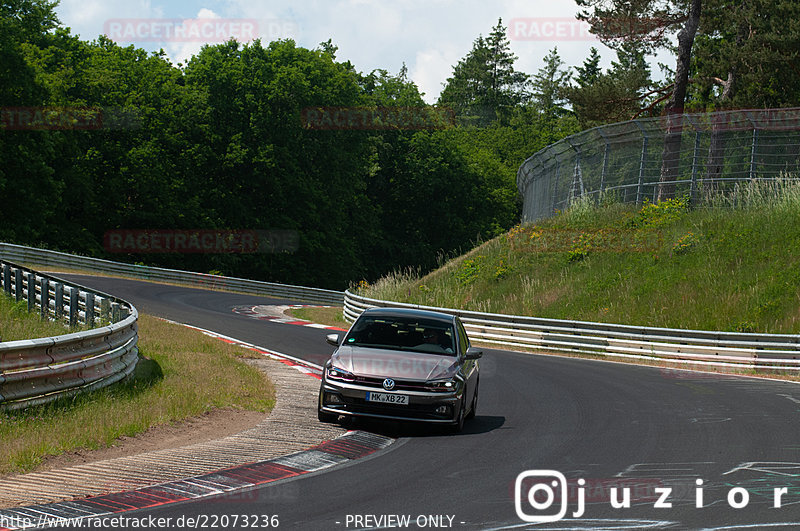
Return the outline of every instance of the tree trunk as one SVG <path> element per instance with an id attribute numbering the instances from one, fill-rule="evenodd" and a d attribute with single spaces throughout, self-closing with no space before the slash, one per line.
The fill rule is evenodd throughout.
<path id="1" fill-rule="evenodd" d="M 666 106 L 666 133 L 662 153 L 662 164 L 657 199 L 661 201 L 673 197 L 675 193 L 675 182 L 679 177 L 679 168 L 682 132 L 683 126 L 683 112 L 688 83 L 691 54 L 694 39 L 699 25 L 702 0 L 692 0 L 687 20 L 678 35 L 678 56 L 674 88 L 672 95 Z"/>

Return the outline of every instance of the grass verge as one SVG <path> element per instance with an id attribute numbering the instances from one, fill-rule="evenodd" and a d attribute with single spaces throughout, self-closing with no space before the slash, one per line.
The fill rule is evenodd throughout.
<path id="1" fill-rule="evenodd" d="M 48 457 L 78 450 L 92 450 L 110 446 L 120 436 L 135 436 L 151 427 L 179 421 L 219 408 L 231 408 L 267 412 L 274 406 L 275 392 L 271 383 L 262 372 L 242 362 L 238 357 L 252 357 L 251 352 L 208 337 L 199 332 L 145 315 L 139 315 L 139 338 L 140 359 L 133 377 L 128 381 L 88 394 L 19 412 L 0 413 L 0 475 L 33 471 Z"/>
<path id="2" fill-rule="evenodd" d="M 754 182 L 739 186 L 732 194 L 709 201 L 703 208 L 689 209 L 686 199 L 678 199 L 639 207 L 612 203 L 598 206 L 578 201 L 570 210 L 533 225 L 518 226 L 423 277 L 407 271 L 390 275 L 358 292 L 374 298 L 489 312 L 638 325 L 711 330 L 797 334 L 800 330 L 800 185 L 786 181 L 768 184 Z"/>

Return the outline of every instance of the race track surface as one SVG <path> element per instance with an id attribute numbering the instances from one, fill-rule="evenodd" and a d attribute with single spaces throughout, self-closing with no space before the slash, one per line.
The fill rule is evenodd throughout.
<path id="1" fill-rule="evenodd" d="M 653 528 L 676 529 L 779 529 L 800 526 L 800 386 L 791 383 L 661 369 L 598 361 L 487 350 L 481 363 L 480 400 L 477 418 L 467 424 L 462 434 L 454 435 L 425 426 L 360 421 L 352 424 L 359 429 L 399 438 L 397 443 L 367 459 L 245 493 L 125 514 L 177 518 L 200 517 L 209 523 L 224 523 L 211 516 L 234 515 L 277 515 L 280 528 L 317 529 L 403 528 L 410 527 L 469 529 L 632 529 Z M 292 304 L 288 301 L 125 280 L 77 275 L 60 275 L 126 299 L 143 312 L 198 326 L 319 364 L 334 350 L 323 341 L 328 331 L 252 319 L 231 311 L 237 305 Z M 529 477 L 520 483 L 519 500 L 514 485 L 520 472 L 551 469 L 567 477 L 567 497 L 557 495 L 546 504 L 547 485 L 555 478 Z M 563 521 L 537 524 L 523 522 L 516 509 L 531 518 L 554 519 L 563 505 L 567 509 Z M 621 502 L 626 487 L 630 491 L 630 507 L 611 507 L 614 487 Z M 781 508 L 774 508 L 775 489 L 786 488 Z M 533 487 L 538 508 L 531 505 L 528 494 Z M 575 519 L 582 498 L 585 504 L 583 514 Z M 698 487 L 702 493 L 701 509 L 696 507 Z"/>

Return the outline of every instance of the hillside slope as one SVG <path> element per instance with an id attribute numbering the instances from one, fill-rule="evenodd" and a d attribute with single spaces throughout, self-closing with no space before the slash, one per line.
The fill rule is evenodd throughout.
<path id="1" fill-rule="evenodd" d="M 444 264 L 441 268 L 421 278 L 407 272 L 390 275 L 370 286 L 361 285 L 358 292 L 371 297 L 444 307 L 555 318 L 697 329 L 781 333 L 800 333 L 800 186 L 789 180 L 769 184 L 753 183 L 737 187 L 731 195 L 707 200 L 702 208 L 690 209 L 685 198 L 637 207 L 610 202 L 599 207 L 587 202 L 577 202 L 570 210 L 535 225 L 520 226 Z"/>

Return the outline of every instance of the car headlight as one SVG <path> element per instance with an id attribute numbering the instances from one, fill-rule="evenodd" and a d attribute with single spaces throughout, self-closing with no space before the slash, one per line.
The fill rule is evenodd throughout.
<path id="1" fill-rule="evenodd" d="M 457 389 L 458 381 L 454 378 L 449 379 L 445 379 L 437 380 L 426 382 L 425 386 L 429 391 L 438 392 L 453 392 Z"/>
<path id="2" fill-rule="evenodd" d="M 355 380 L 354 374 L 332 366 L 327 368 L 326 377 L 331 380 L 340 381 L 351 382 Z"/>

